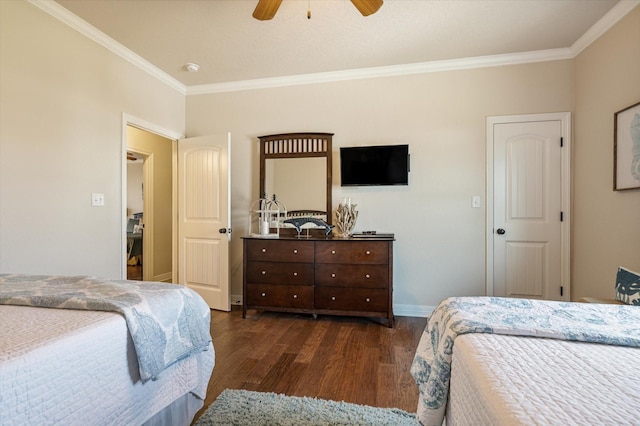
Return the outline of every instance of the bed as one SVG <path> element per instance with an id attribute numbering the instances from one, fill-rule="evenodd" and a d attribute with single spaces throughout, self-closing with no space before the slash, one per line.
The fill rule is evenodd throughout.
<path id="1" fill-rule="evenodd" d="M 5 425 L 189 425 L 197 411 L 202 407 L 215 359 L 210 333 L 210 311 L 205 302 L 192 290 L 174 284 L 103 280 L 89 277 L 62 277 L 14 275 L 0 275 L 0 424 Z"/>
<path id="2" fill-rule="evenodd" d="M 621 425 L 638 423 L 640 408 L 640 384 L 637 367 L 640 356 L 640 310 L 637 306 L 592 304 L 484 297 L 448 298 L 438 305 L 431 316 L 418 346 L 411 370 L 419 389 L 418 420 L 422 425 L 440 425 L 444 420 L 447 425 L 588 424 Z"/>

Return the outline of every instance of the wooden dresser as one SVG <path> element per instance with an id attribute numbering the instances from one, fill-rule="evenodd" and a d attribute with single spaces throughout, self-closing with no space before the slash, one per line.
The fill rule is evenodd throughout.
<path id="1" fill-rule="evenodd" d="M 256 237 L 244 237 L 243 274 L 243 318 L 248 309 L 285 312 L 376 317 L 384 318 L 388 327 L 393 327 L 393 238 L 353 238 L 347 239 L 326 237 L 265 239 Z"/>

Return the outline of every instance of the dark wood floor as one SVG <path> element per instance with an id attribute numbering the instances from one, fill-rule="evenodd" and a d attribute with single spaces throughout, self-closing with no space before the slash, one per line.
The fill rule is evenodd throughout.
<path id="1" fill-rule="evenodd" d="M 127 265 L 127 279 L 130 280 L 142 280 L 142 265 L 138 264 L 138 265 L 131 266 L 133 265 Z"/>
<path id="2" fill-rule="evenodd" d="M 208 389 L 205 405 L 196 418 L 227 388 L 281 393 L 291 396 L 308 396 L 380 407 L 395 407 L 411 412 L 416 412 L 418 394 L 416 385 L 409 371 L 420 336 L 426 325 L 427 318 L 396 317 L 395 327 L 391 329 L 373 320 L 354 317 L 342 317 L 320 316 L 316 319 L 309 315 L 285 314 L 250 311 L 244 320 L 238 306 L 229 313 L 212 311 L 211 330 L 216 356 L 216 363 Z"/>

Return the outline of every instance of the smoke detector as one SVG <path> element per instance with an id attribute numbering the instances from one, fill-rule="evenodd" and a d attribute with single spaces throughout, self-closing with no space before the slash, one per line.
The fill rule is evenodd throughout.
<path id="1" fill-rule="evenodd" d="M 200 66 L 198 64 L 190 62 L 185 64 L 185 69 L 190 72 L 196 72 L 198 71 Z"/>

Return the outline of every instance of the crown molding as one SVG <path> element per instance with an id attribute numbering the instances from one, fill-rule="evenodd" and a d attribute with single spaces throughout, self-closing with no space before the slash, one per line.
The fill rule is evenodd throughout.
<path id="1" fill-rule="evenodd" d="M 72 28 L 184 95 L 198 95 L 312 84 L 428 73 L 479 68 L 504 66 L 538 62 L 572 59 L 597 39 L 639 4 L 640 0 L 622 0 L 617 4 L 570 47 L 564 48 L 447 60 L 357 69 L 269 78 L 227 82 L 201 85 L 186 86 L 180 82 L 63 7 L 53 0 L 27 0 L 32 4 L 53 16 Z"/>
<path id="2" fill-rule="evenodd" d="M 640 0 L 621 0 L 597 22 L 570 47 L 574 58 L 612 27 L 632 10 L 640 4 Z"/>
<path id="3" fill-rule="evenodd" d="M 573 57 L 569 48 L 547 50 L 466 58 L 418 63 L 366 68 L 358 69 L 270 78 L 192 86 L 187 87 L 187 95 L 193 95 L 228 92 L 269 88 L 343 81 L 397 76 L 479 68 L 521 64 L 526 63 L 569 59 Z"/>
<path id="4" fill-rule="evenodd" d="M 54 17 L 73 29 L 139 68 L 180 93 L 186 94 L 186 86 L 124 46 L 113 39 L 90 24 L 69 11 L 53 0 L 27 0 L 32 4 Z"/>

